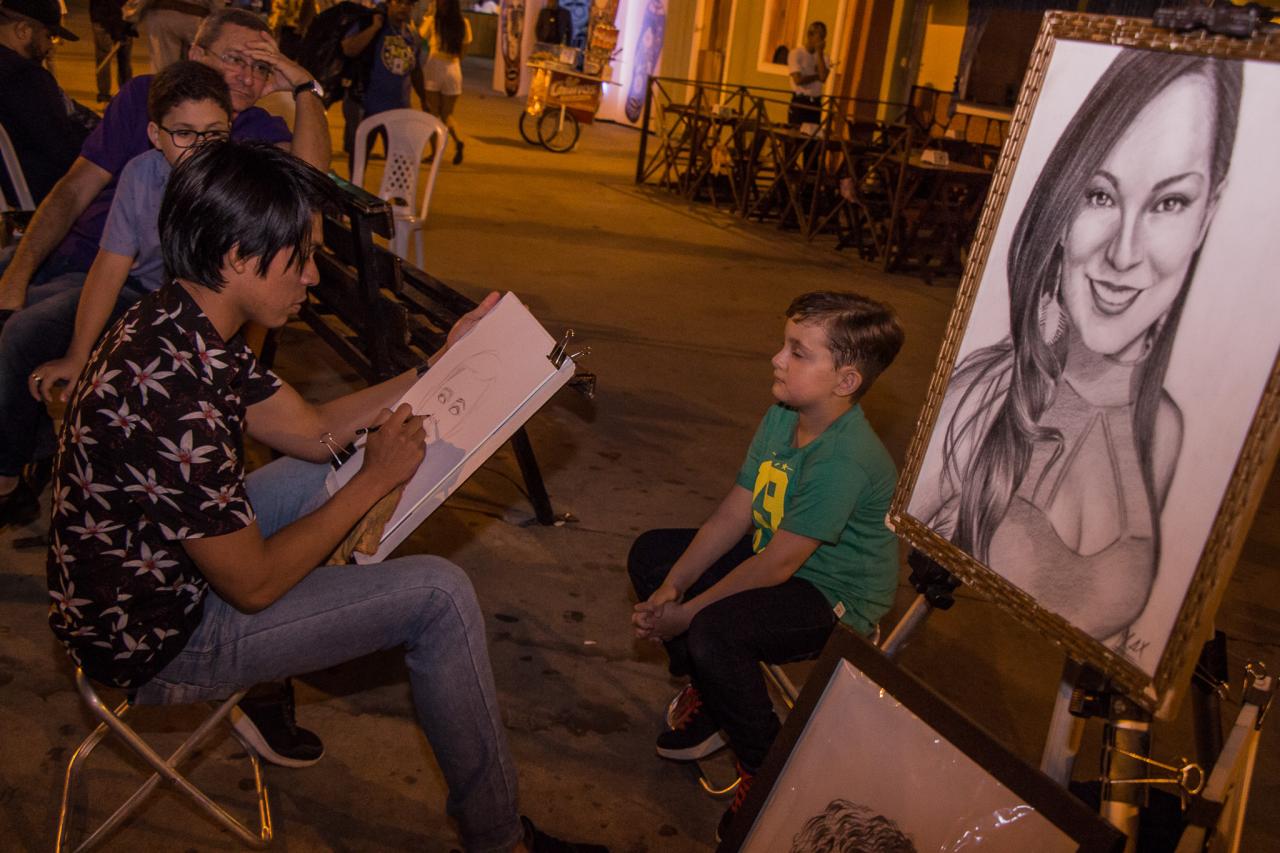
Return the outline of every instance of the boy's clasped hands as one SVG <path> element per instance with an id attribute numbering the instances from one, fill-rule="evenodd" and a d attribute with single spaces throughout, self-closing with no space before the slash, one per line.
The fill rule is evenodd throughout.
<path id="1" fill-rule="evenodd" d="M 692 616 L 680 601 L 681 593 L 672 585 L 664 583 L 646 600 L 635 605 L 631 619 L 636 637 L 640 639 L 648 639 L 654 642 L 659 642 L 671 639 L 683 633 L 688 629 Z"/>

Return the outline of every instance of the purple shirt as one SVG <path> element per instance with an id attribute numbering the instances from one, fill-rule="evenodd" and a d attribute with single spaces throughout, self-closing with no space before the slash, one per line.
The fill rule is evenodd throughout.
<path id="1" fill-rule="evenodd" d="M 121 172 L 129 161 L 152 148 L 146 132 L 148 122 L 147 101 L 153 74 L 135 78 L 123 87 L 111 101 L 101 122 L 84 142 L 79 155 L 112 174 L 109 183 L 86 207 L 56 251 L 65 260 L 87 271 L 95 257 Z M 233 138 L 265 141 L 274 143 L 289 142 L 292 138 L 285 121 L 257 107 L 251 107 L 235 116 L 230 133 Z"/>

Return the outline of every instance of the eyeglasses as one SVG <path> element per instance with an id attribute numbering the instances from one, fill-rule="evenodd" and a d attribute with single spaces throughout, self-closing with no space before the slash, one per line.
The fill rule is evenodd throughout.
<path id="1" fill-rule="evenodd" d="M 270 78 L 275 72 L 275 66 L 261 61 L 253 61 L 233 52 L 226 52 L 217 57 L 222 64 L 229 66 L 241 73 L 249 72 L 258 77 L 265 79 Z"/>
<path id="2" fill-rule="evenodd" d="M 216 130 L 198 131 L 187 129 L 170 129 L 157 125 L 160 129 L 169 135 L 174 145 L 180 149 L 188 149 L 207 140 L 218 140 L 227 138 L 230 133 L 226 130 Z"/>

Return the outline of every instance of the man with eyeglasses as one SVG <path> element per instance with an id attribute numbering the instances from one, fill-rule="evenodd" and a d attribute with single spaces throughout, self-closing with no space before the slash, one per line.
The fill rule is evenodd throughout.
<path id="1" fill-rule="evenodd" d="M 74 161 L 90 128 L 79 119 L 68 98 L 44 64 L 52 51 L 55 37 L 74 42 L 78 37 L 61 26 L 61 11 L 56 0 L 0 0 L 0 122 L 13 144 L 27 184 L 35 203 L 39 204 Z M 17 203 L 12 179 L 0 163 L 0 185 L 6 198 Z"/>

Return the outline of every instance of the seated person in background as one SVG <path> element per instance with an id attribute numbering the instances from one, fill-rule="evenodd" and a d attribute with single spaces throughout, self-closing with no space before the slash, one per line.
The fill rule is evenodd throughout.
<path id="1" fill-rule="evenodd" d="M 23 466 L 31 460 L 31 447 L 19 437 L 26 421 L 9 423 L 10 412 L 29 412 L 28 374 L 8 368 L 5 354 L 16 349 L 8 335 L 19 334 L 24 309 L 68 288 L 81 286 L 96 254 L 120 173 L 131 159 L 149 150 L 147 101 L 153 75 L 134 77 L 112 100 L 101 123 L 86 140 L 80 154 L 40 206 L 7 265 L 0 259 L 0 428 L 0 528 L 12 513 L 9 497 L 14 494 Z M 234 111 L 231 136 L 276 142 L 314 165 L 327 168 L 329 156 L 328 127 L 320 97 L 309 86 L 314 83 L 305 69 L 279 55 L 261 19 L 241 10 L 222 10 L 204 19 L 190 57 L 218 71 L 228 85 Z M 268 90 L 288 89 L 296 83 L 297 107 L 293 139 L 283 121 L 252 105 Z M 36 456 L 50 456 L 53 447 L 36 447 Z"/>
<path id="2" fill-rule="evenodd" d="M 538 14 L 535 29 L 536 38 L 538 42 L 552 44 L 569 44 L 572 39 L 572 19 L 568 10 L 560 8 L 558 0 L 547 0 L 547 5 Z"/>
<path id="3" fill-rule="evenodd" d="M 0 124 L 11 139 L 33 200 L 38 205 L 70 167 L 90 129 L 43 63 L 52 52 L 54 37 L 74 42 L 79 38 L 61 26 L 62 13 L 57 0 L 0 0 Z M 0 161 L 0 187 L 11 203 L 18 204 L 12 180 Z"/>
<path id="4" fill-rule="evenodd" d="M 601 850 L 567 845 L 538 831 L 517 812 L 517 779 L 505 737 L 487 653 L 484 620 L 466 574 L 443 558 L 417 554 L 374 565 L 322 565 L 368 508 L 412 476 L 424 456 L 424 429 L 407 405 L 386 411 L 417 379 L 417 370 L 316 407 L 259 365 L 239 334 L 246 321 L 278 328 L 300 307 L 318 276 L 313 254 L 321 238 L 321 211 L 336 203 L 336 189 L 326 175 L 267 143 L 221 141 L 204 144 L 173 170 L 158 220 L 162 255 L 173 280 L 140 300 L 104 335 L 70 397 L 54 469 L 54 502 L 47 567 L 51 627 L 78 666 L 96 681 L 135 691 L 140 704 L 215 700 L 248 685 L 330 667 L 379 650 L 403 646 L 416 713 L 449 788 L 447 810 L 457 821 L 466 851 Z M 359 474 L 331 497 L 325 489 L 328 453 L 324 438 L 344 445 L 380 411 Z M 285 456 L 245 477 L 244 436 L 249 435 Z M 497 302 L 496 292 L 449 330 L 446 349 Z"/>
<path id="5" fill-rule="evenodd" d="M 14 370 L 30 371 L 28 388 L 35 401 L 65 400 L 108 322 L 145 294 L 159 289 L 165 282 L 158 227 L 160 205 L 172 167 L 206 140 L 228 137 L 232 112 L 228 88 L 218 73 L 204 64 L 182 59 L 157 74 L 148 94 L 148 136 L 155 148 L 134 158 L 123 170 L 112 203 L 98 253 L 82 288 L 70 288 L 23 311 L 22 320 L 39 317 L 41 321 L 21 324 L 32 336 L 15 354 L 28 357 L 39 350 L 63 355 L 42 363 L 9 365 Z M 36 509 L 36 495 L 30 493 L 32 512 Z M 24 483 L 17 488 L 30 492 Z M 41 426 L 33 423 L 31 433 Z"/>
<path id="6" fill-rule="evenodd" d="M 825 52 L 826 26 L 824 22 L 814 20 L 807 29 L 804 43 L 789 52 L 787 60 L 793 94 L 788 114 L 788 124 L 794 127 L 807 123 L 821 124 L 822 120 L 822 91 L 830 72 L 830 59 Z"/>
<path id="7" fill-rule="evenodd" d="M 720 822 L 721 833 L 737 811 L 780 726 L 757 662 L 783 663 L 817 656 L 837 621 L 867 635 L 893 603 L 899 568 L 897 539 L 884 523 L 896 481 L 895 464 L 863 414 L 859 401 L 902 347 L 903 333 L 891 308 L 853 293 L 815 292 L 798 297 L 788 306 L 783 347 L 772 359 L 774 405 L 765 414 L 730 493 L 699 530 L 652 530 L 638 537 L 628 557 L 628 571 L 639 600 L 632 618 L 636 636 L 665 643 L 672 673 L 692 680 L 672 705 L 671 727 L 657 738 L 657 754 L 673 760 L 697 760 L 725 745 L 722 729 L 736 755 L 741 782 L 733 805 Z"/>

